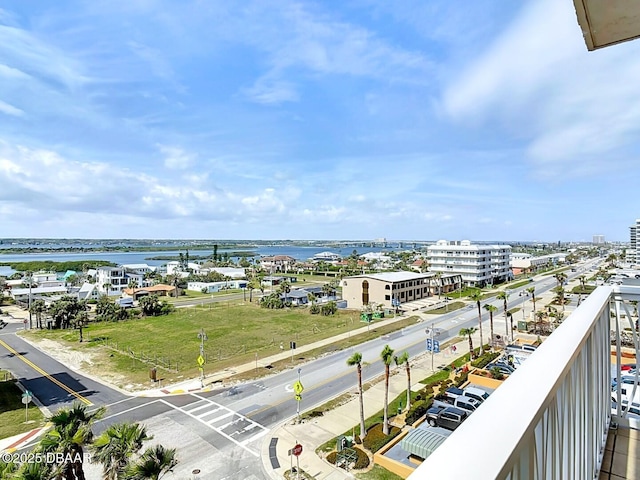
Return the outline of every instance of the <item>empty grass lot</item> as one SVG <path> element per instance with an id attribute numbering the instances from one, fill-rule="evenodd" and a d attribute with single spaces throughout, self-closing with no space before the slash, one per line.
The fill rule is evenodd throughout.
<path id="1" fill-rule="evenodd" d="M 85 342 L 79 344 L 77 330 L 45 330 L 26 334 L 59 341 L 75 349 L 99 353 L 99 360 L 94 367 L 126 377 L 122 384 L 147 382 L 150 365 L 136 360 L 125 354 L 104 347 L 102 343 L 107 342 L 122 352 L 143 352 L 148 356 L 169 358 L 173 363 L 178 362 L 180 372 L 174 373 L 158 369 L 158 376 L 169 382 L 195 377 L 198 373 L 196 360 L 199 354 L 200 341 L 197 335 L 203 328 L 208 338 L 204 345 L 206 361 L 205 373 L 229 369 L 229 376 L 233 375 L 232 367 L 239 364 L 255 362 L 257 353 L 259 370 L 268 371 L 261 359 L 281 352 L 281 346 L 287 352 L 291 341 L 295 341 L 298 347 L 362 327 L 358 312 L 339 311 L 335 316 L 311 315 L 307 309 L 291 309 L 273 310 L 260 308 L 256 304 L 225 302 L 181 309 L 167 316 L 139 318 L 121 322 L 93 323 L 84 329 Z M 358 338 L 360 342 L 403 327 L 416 322 L 415 318 L 409 321 L 399 319 L 397 323 L 382 330 L 377 330 L 376 323 L 372 324 L 366 338 Z M 304 354 L 303 360 L 344 347 L 340 342 L 323 348 L 318 351 Z M 295 355 L 294 360 L 299 361 L 302 355 Z M 357 340 L 351 337 L 350 345 Z"/>

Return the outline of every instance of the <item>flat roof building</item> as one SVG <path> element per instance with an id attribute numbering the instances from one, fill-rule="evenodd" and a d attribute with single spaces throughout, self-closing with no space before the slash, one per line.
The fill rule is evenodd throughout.
<path id="1" fill-rule="evenodd" d="M 465 285 L 481 287 L 503 282 L 512 278 L 510 262 L 512 246 L 508 245 L 486 245 L 472 244 L 469 240 L 457 241 L 440 240 L 434 245 L 428 247 L 429 272 L 440 272 L 444 274 L 460 274 Z"/>

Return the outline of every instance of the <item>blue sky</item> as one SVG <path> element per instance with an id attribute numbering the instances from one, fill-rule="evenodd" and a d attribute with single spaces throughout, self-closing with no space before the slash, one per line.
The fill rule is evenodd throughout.
<path id="1" fill-rule="evenodd" d="M 640 40 L 592 52 L 586 50 L 571 1 L 543 0 L 522 2 L 399 0 L 292 1 L 112 0 L 107 2 L 8 0 L 0 4 L 0 237 L 287 239 L 354 239 L 591 240 L 593 234 L 604 234 L 608 240 L 628 240 L 628 226 L 639 216 Z"/>

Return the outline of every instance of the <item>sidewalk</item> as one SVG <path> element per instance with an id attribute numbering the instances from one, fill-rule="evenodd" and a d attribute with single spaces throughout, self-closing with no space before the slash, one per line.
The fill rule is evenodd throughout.
<path id="1" fill-rule="evenodd" d="M 342 434 L 351 427 L 355 427 L 357 434 L 359 430 L 359 400 L 354 387 L 352 400 L 326 413 L 321 417 L 298 424 L 291 420 L 272 430 L 263 442 L 261 453 L 264 471 L 271 479 L 278 480 L 284 478 L 284 473 L 291 468 L 291 462 L 296 466 L 296 459 L 287 454 L 298 442 L 304 449 L 299 458 L 301 469 L 319 480 L 329 480 L 352 479 L 352 475 L 341 469 L 335 467 L 321 458 L 315 453 L 315 449 L 323 443 Z M 413 386 L 419 386 L 418 382 L 438 370 L 438 365 L 448 364 L 468 350 L 468 340 L 463 340 L 456 344 L 457 353 L 451 354 L 449 349 L 434 355 L 434 370 L 431 369 L 431 354 L 425 353 L 413 358 L 411 362 L 411 375 Z M 379 381 L 364 393 L 364 401 L 365 417 L 369 417 L 382 410 L 384 402 L 384 381 Z M 407 382 L 404 365 L 399 367 L 393 365 L 389 385 L 389 399 L 391 400 L 406 391 Z M 275 440 L 276 465 L 271 458 L 270 446 Z M 394 416 L 395 412 L 389 412 L 389 417 Z M 354 379 L 356 374 L 354 367 Z"/>

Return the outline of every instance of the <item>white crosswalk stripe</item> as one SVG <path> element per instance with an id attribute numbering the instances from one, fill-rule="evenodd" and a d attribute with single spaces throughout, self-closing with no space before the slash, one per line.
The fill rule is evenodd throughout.
<path id="1" fill-rule="evenodd" d="M 163 400 L 161 401 L 172 408 L 185 414 L 213 430 L 247 451 L 256 457 L 260 456 L 259 449 L 256 450 L 249 447 L 250 444 L 268 433 L 268 429 L 246 417 L 230 409 L 211 400 L 196 394 L 190 395 L 198 400 L 181 408 Z M 245 436 L 250 433 L 251 437 L 239 439 L 238 437 Z M 235 425 L 237 428 L 231 428 Z"/>

